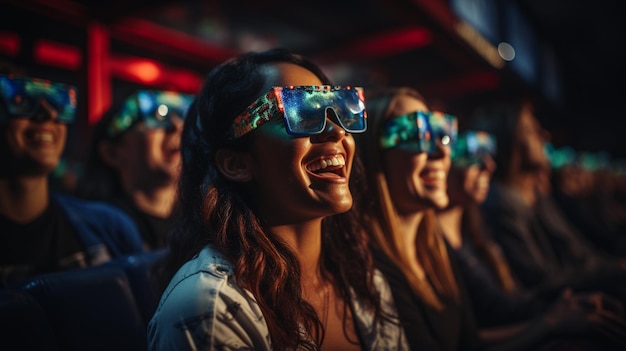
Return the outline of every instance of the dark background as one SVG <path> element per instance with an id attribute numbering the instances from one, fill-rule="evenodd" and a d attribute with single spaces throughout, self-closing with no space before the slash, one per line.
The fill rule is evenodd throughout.
<path id="1" fill-rule="evenodd" d="M 624 81 L 626 77 L 626 15 L 620 0 L 449 0 L 348 0 L 288 1 L 282 0 L 132 1 L 124 0 L 90 1 L 85 0 L 15 1 L 0 0 L 0 39 L 17 35 L 21 47 L 16 51 L 0 47 L 0 61 L 19 67 L 29 73 L 78 85 L 84 97 L 95 90 L 90 78 L 93 66 L 89 48 L 92 43 L 89 28 L 98 25 L 108 33 L 108 49 L 111 57 L 135 57 L 152 60 L 176 73 L 178 68 L 193 76 L 188 85 L 167 81 L 147 83 L 114 69 L 108 77 L 110 89 L 100 101 L 96 94 L 81 101 L 82 120 L 74 127 L 82 137 L 75 138 L 70 147 L 78 150 L 85 141 L 91 125 L 87 117 L 95 100 L 105 105 L 116 102 L 138 87 L 147 86 L 193 92 L 198 83 L 213 66 L 240 52 L 282 46 L 313 58 L 339 84 L 370 86 L 379 85 L 408 85 L 418 89 L 436 106 L 458 115 L 462 122 L 476 105 L 495 96 L 511 93 L 531 95 L 539 102 L 538 118 L 552 134 L 554 146 L 570 146 L 578 151 L 609 152 L 614 160 L 626 157 L 625 138 L 622 125 L 626 113 Z M 68 45 L 80 54 L 81 61 L 71 67 L 37 60 L 34 46 L 42 39 Z M 500 41 L 507 41 L 516 48 L 516 58 L 497 67 L 485 55 L 494 51 Z M 469 22 L 480 37 L 469 42 L 457 29 L 461 21 Z"/>

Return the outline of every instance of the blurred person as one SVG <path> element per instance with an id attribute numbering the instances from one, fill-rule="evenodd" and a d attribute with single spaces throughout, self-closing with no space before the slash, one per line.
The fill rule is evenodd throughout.
<path id="1" fill-rule="evenodd" d="M 617 191 L 616 177 L 608 165 L 608 160 L 602 161 L 602 154 L 576 153 L 572 150 L 573 159 L 558 165 L 557 161 L 565 150 L 557 150 L 549 145 L 545 148 L 550 161 L 551 187 L 554 200 L 568 220 L 590 241 L 599 248 L 614 255 L 626 256 L 626 221 L 620 218 L 619 211 L 620 204 L 616 195 Z M 576 154 L 580 157 L 591 160 L 576 161 Z"/>
<path id="2" fill-rule="evenodd" d="M 387 283 L 373 267 L 366 239 L 353 208 L 352 177 L 361 174 L 352 133 L 363 133 L 366 128 L 363 94 L 359 87 L 335 87 L 317 66 L 300 56 L 281 49 L 245 53 L 213 69 L 206 79 L 196 101 L 196 112 L 188 116 L 183 133 L 182 146 L 183 162 L 179 192 L 182 220 L 169 240 L 169 256 L 159 270 L 166 287 L 148 329 L 149 350 L 210 349 L 289 350 L 407 350 L 404 332 L 394 319 L 396 313 Z"/>
<path id="3" fill-rule="evenodd" d="M 495 161 L 497 166 L 487 198 L 481 207 L 484 214 L 485 224 L 504 253 L 514 274 L 525 288 L 532 290 L 543 289 L 550 290 L 568 287 L 578 290 L 598 290 L 608 292 L 623 301 L 624 261 L 594 247 L 566 218 L 553 200 L 551 187 L 546 179 L 550 168 L 544 149 L 549 136 L 536 118 L 532 101 L 525 99 L 499 101 L 477 109 L 470 121 L 469 128 L 482 130 L 494 135 L 498 143 Z"/>
<path id="4" fill-rule="evenodd" d="M 552 321 L 548 318 L 537 323 L 502 327 L 485 331 L 479 330 L 469 296 L 459 270 L 459 265 L 443 237 L 435 210 L 448 207 L 447 178 L 450 167 L 450 145 L 454 143 L 457 125 L 456 117 L 437 112 L 430 112 L 422 95 L 410 88 L 369 89 L 366 93 L 369 129 L 367 134 L 357 136 L 357 149 L 362 156 L 368 178 L 365 195 L 358 207 L 362 215 L 362 221 L 369 235 L 376 265 L 389 281 L 400 319 L 412 350 L 517 350 L 540 349 L 548 342 L 548 331 L 557 333 L 559 328 L 546 326 Z M 599 326 L 603 323 L 592 323 L 593 318 L 601 318 L 600 314 L 572 308 L 566 321 L 577 327 Z M 565 305 L 576 305 L 578 299 L 563 300 Z M 615 329 L 622 331 L 618 321 Z"/>
<path id="5" fill-rule="evenodd" d="M 90 151 L 84 173 L 79 181 L 78 195 L 88 199 L 104 200 L 122 209 L 136 222 L 147 250 L 160 249 L 166 247 L 166 237 L 176 215 L 175 202 L 177 182 L 181 165 L 180 144 L 184 117 L 193 99 L 192 95 L 170 91 L 148 90 L 139 90 L 127 98 L 120 107 L 113 107 L 103 115 L 94 128 L 91 139 Z"/>
<path id="6" fill-rule="evenodd" d="M 103 263 L 114 257 L 142 251 L 141 240 L 136 227 L 130 218 L 117 209 L 104 203 L 86 201 L 50 190 L 49 175 L 58 166 L 67 138 L 67 125 L 75 120 L 77 97 L 77 89 L 71 86 L 38 78 L 0 75 L 0 128 L 2 135 L 0 142 L 0 156 L 4 165 L 0 174 L 0 286 L 12 285 L 38 274 L 86 267 Z"/>
<path id="7" fill-rule="evenodd" d="M 557 291 L 552 294 L 539 294 L 522 288 L 512 273 L 508 264 L 499 247 L 490 237 L 483 225 L 479 207 L 485 200 L 488 194 L 491 177 L 496 168 L 494 157 L 496 153 L 496 137 L 483 131 L 467 130 L 459 135 L 452 148 L 452 165 L 448 180 L 449 205 L 436 212 L 444 235 L 459 263 L 459 269 L 466 285 L 479 327 L 486 334 L 495 327 L 531 324 L 544 325 L 545 339 L 575 339 L 597 347 L 599 340 L 605 339 L 603 347 L 626 347 L 626 338 L 616 338 L 606 331 L 611 327 L 626 333 L 626 322 L 623 315 L 623 306 L 613 299 L 600 293 L 588 295 L 574 294 L 569 291 Z M 603 301 L 598 311 L 580 312 L 576 303 L 593 305 L 594 301 Z M 605 320 L 606 327 L 591 322 L 592 318 Z"/>

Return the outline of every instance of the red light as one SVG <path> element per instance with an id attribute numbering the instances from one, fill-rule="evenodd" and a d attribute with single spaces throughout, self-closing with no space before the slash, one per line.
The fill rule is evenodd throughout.
<path id="1" fill-rule="evenodd" d="M 33 54 L 35 62 L 72 70 L 79 70 L 82 60 L 82 55 L 81 50 L 77 47 L 57 42 L 45 40 L 39 40 L 35 42 L 33 49 Z"/>
<path id="2" fill-rule="evenodd" d="M 9 56 L 15 57 L 19 53 L 20 47 L 20 38 L 18 34 L 8 32 L 0 31 L 0 52 L 1 52 Z"/>
<path id="3" fill-rule="evenodd" d="M 161 78 L 163 69 L 159 64 L 153 61 L 146 59 L 134 57 L 116 57 L 111 59 L 111 69 L 113 74 L 127 80 L 150 85 L 155 84 Z"/>

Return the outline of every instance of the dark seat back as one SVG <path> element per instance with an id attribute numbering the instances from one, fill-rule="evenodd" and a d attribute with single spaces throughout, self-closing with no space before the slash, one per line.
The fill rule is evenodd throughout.
<path id="1" fill-rule="evenodd" d="M 17 350 L 61 350 L 57 339 L 50 323 L 45 313 L 37 301 L 28 293 L 14 289 L 7 288 L 0 290 L 0 343 L 6 347 L 12 347 Z"/>
<path id="2" fill-rule="evenodd" d="M 151 318 L 158 304 L 160 297 L 155 288 L 154 278 L 152 272 L 152 268 L 157 261 L 162 259 L 166 254 L 166 250 L 159 250 L 150 252 L 130 255 L 122 257 L 117 260 L 123 267 L 128 277 L 132 289 L 137 302 L 138 307 L 146 326 Z"/>
<path id="3" fill-rule="evenodd" d="M 146 350 L 145 325 L 124 269 L 114 261 L 99 266 L 76 270 L 49 274 L 33 278 L 21 286 L 23 290 L 33 296 L 41 305 L 51 322 L 62 350 L 114 350 L 118 351 L 129 350 Z"/>

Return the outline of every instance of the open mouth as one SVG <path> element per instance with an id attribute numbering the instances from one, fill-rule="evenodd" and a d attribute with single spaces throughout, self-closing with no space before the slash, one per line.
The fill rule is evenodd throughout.
<path id="1" fill-rule="evenodd" d="M 35 131 L 32 131 L 27 134 L 27 136 L 32 142 L 40 144 L 50 144 L 55 142 L 56 138 L 55 134 L 51 131 L 45 130 L 39 130 Z"/>
<path id="2" fill-rule="evenodd" d="M 420 177 L 425 185 L 438 185 L 444 183 L 445 185 L 446 181 L 446 172 L 443 170 L 427 170 L 421 173 L 420 172 Z"/>
<path id="3" fill-rule="evenodd" d="M 345 177 L 345 159 L 343 155 L 337 154 L 338 155 L 327 156 L 323 157 L 312 162 L 306 165 L 306 169 L 310 172 L 317 175 L 322 177 L 341 178 Z"/>

